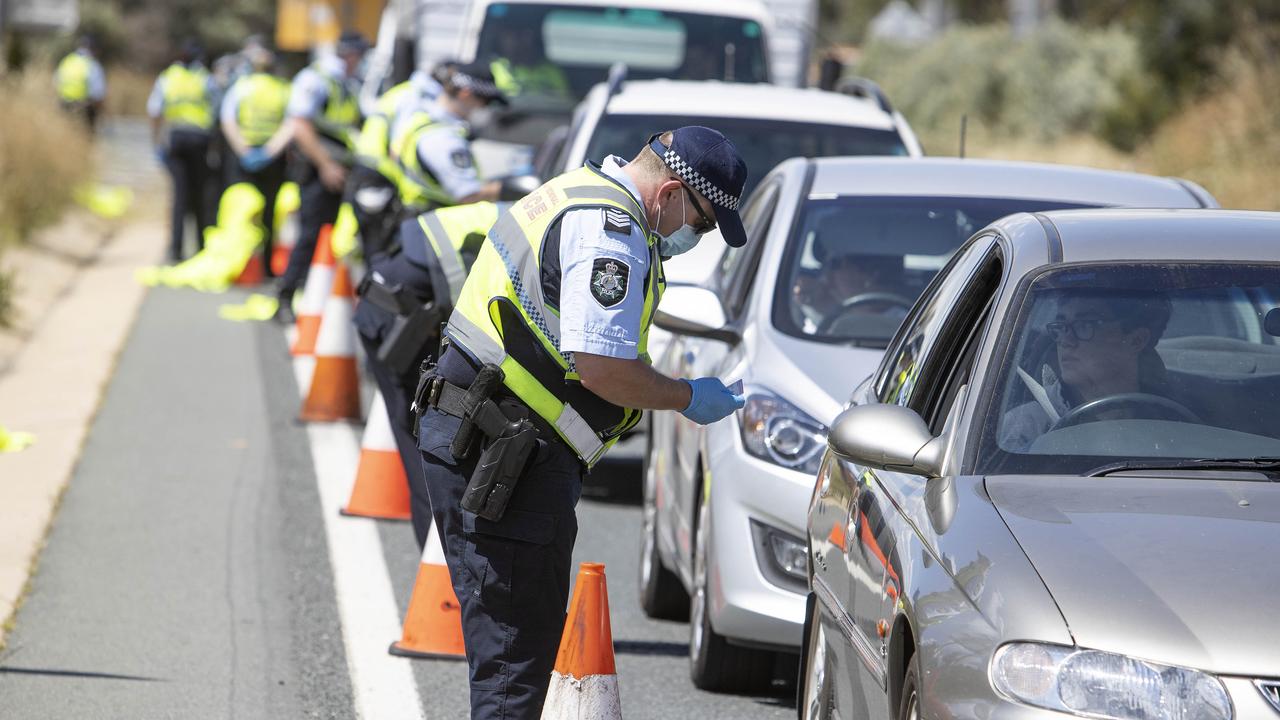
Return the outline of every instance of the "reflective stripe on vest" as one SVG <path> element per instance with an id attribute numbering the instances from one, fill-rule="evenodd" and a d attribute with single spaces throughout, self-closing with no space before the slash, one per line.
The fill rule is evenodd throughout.
<path id="1" fill-rule="evenodd" d="M 209 74 L 201 67 L 192 68 L 179 64 L 175 64 L 166 69 L 161 76 L 163 83 L 163 119 L 171 125 L 183 125 L 206 130 L 212 126 L 212 109 L 209 94 Z"/>
<path id="2" fill-rule="evenodd" d="M 243 85 L 237 110 L 237 125 L 244 139 L 250 146 L 263 146 L 279 129 L 283 123 L 290 92 L 289 83 L 269 73 L 255 73 L 237 80 L 236 86 Z"/>
<path id="3" fill-rule="evenodd" d="M 78 103 L 87 101 L 89 97 L 89 79 L 92 72 L 92 64 L 88 58 L 78 52 L 67 55 L 59 64 L 55 72 L 57 88 L 60 100 L 67 103 Z"/>
<path id="4" fill-rule="evenodd" d="M 428 205 L 449 206 L 456 204 L 455 198 L 448 194 L 430 171 L 422 164 L 418 151 L 419 142 L 424 134 L 437 128 L 440 123 L 430 116 L 428 112 L 420 111 L 414 114 L 410 126 L 400 141 L 398 185 L 402 202 L 408 207 Z M 458 131 L 464 132 L 459 126 Z"/>
<path id="5" fill-rule="evenodd" d="M 481 363 L 499 364 L 505 372 L 505 386 L 554 428 L 588 467 L 595 464 L 616 439 L 638 422 L 643 411 L 612 405 L 579 384 L 569 354 L 560 352 L 559 314 L 547 305 L 542 282 L 541 247 L 554 223 L 567 211 L 593 208 L 622 210 L 649 236 L 650 268 L 645 280 L 639 351 L 646 355 L 649 325 L 663 288 L 661 261 L 638 202 L 618 183 L 590 165 L 551 180 L 498 218 L 477 258 L 448 323 L 447 333 L 456 345 Z"/>

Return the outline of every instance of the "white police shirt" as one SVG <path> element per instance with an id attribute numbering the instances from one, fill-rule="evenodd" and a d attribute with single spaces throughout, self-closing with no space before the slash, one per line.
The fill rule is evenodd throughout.
<path id="1" fill-rule="evenodd" d="M 345 63 L 342 59 L 334 55 L 323 55 L 314 64 L 303 69 L 294 77 L 286 110 L 287 116 L 314 119 L 322 115 L 332 89 L 332 83 L 348 86 Z"/>
<path id="2" fill-rule="evenodd" d="M 447 194 L 456 199 L 468 196 L 480 191 L 483 185 L 467 137 L 469 129 L 466 122 L 446 110 L 437 101 L 426 108 L 436 122 L 420 136 L 416 149 L 420 163 L 429 170 Z"/>
<path id="3" fill-rule="evenodd" d="M 648 243 L 641 226 L 622 213 L 612 210 L 583 209 L 566 212 L 561 221 L 560 257 L 562 278 L 560 289 L 560 351 L 580 352 L 621 359 L 637 359 L 645 292 L 650 260 Z M 623 185 L 639 203 L 640 191 L 622 169 L 626 161 L 610 155 L 602 163 L 603 172 Z"/>

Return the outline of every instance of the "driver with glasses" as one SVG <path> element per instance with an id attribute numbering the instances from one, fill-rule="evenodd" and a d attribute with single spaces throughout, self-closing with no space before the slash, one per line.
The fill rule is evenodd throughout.
<path id="1" fill-rule="evenodd" d="M 1161 418 L 1182 408 L 1170 400 L 1165 366 L 1154 348 L 1168 325 L 1172 303 L 1161 292 L 1091 289 L 1063 291 L 1058 297 L 1057 313 L 1042 329 L 1056 347 L 1056 369 L 1047 362 L 1040 368 L 1038 380 L 1020 366 L 1015 372 L 1032 399 L 1005 412 L 998 436 L 1000 446 L 1008 451 L 1026 452 L 1037 438 L 1051 430 L 1094 419 L 1134 416 L 1129 410 L 1137 407 L 1162 409 Z M 1151 417 L 1150 409 L 1139 416 Z"/>

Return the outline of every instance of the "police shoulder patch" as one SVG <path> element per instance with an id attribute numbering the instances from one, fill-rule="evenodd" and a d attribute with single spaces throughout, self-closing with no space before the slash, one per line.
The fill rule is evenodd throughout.
<path id="1" fill-rule="evenodd" d="M 629 264 L 625 261 L 610 257 L 598 257 L 594 260 L 591 278 L 590 289 L 593 298 L 604 308 L 610 308 L 620 303 L 626 297 L 630 270 Z"/>
<path id="2" fill-rule="evenodd" d="M 466 148 L 458 148 L 451 153 L 451 159 L 454 165 L 460 169 L 465 169 L 474 165 L 474 161 L 471 152 Z"/>
<path id="3" fill-rule="evenodd" d="M 625 235 L 630 235 L 632 230 L 632 224 L 630 216 L 620 210 L 613 208 L 604 208 L 604 230 Z"/>

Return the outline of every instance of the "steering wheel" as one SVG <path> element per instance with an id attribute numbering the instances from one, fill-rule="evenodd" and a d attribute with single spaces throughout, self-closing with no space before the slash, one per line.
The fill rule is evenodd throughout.
<path id="1" fill-rule="evenodd" d="M 1144 405 L 1154 409 L 1159 413 L 1158 417 L 1174 416 L 1178 419 L 1193 423 L 1203 424 L 1202 420 L 1192 411 L 1180 403 L 1165 397 L 1147 393 L 1136 392 L 1115 394 L 1095 399 L 1073 408 L 1050 427 L 1049 431 L 1070 427 L 1092 421 L 1092 417 L 1117 406 L 1128 405 Z"/>
<path id="2" fill-rule="evenodd" d="M 840 307 L 825 318 L 818 329 L 820 333 L 827 334 L 836 323 L 840 319 L 854 311 L 858 306 L 867 304 L 880 303 L 901 307 L 909 311 L 914 304 L 914 301 L 903 296 L 887 292 L 866 292 L 849 297 L 842 301 Z"/>

